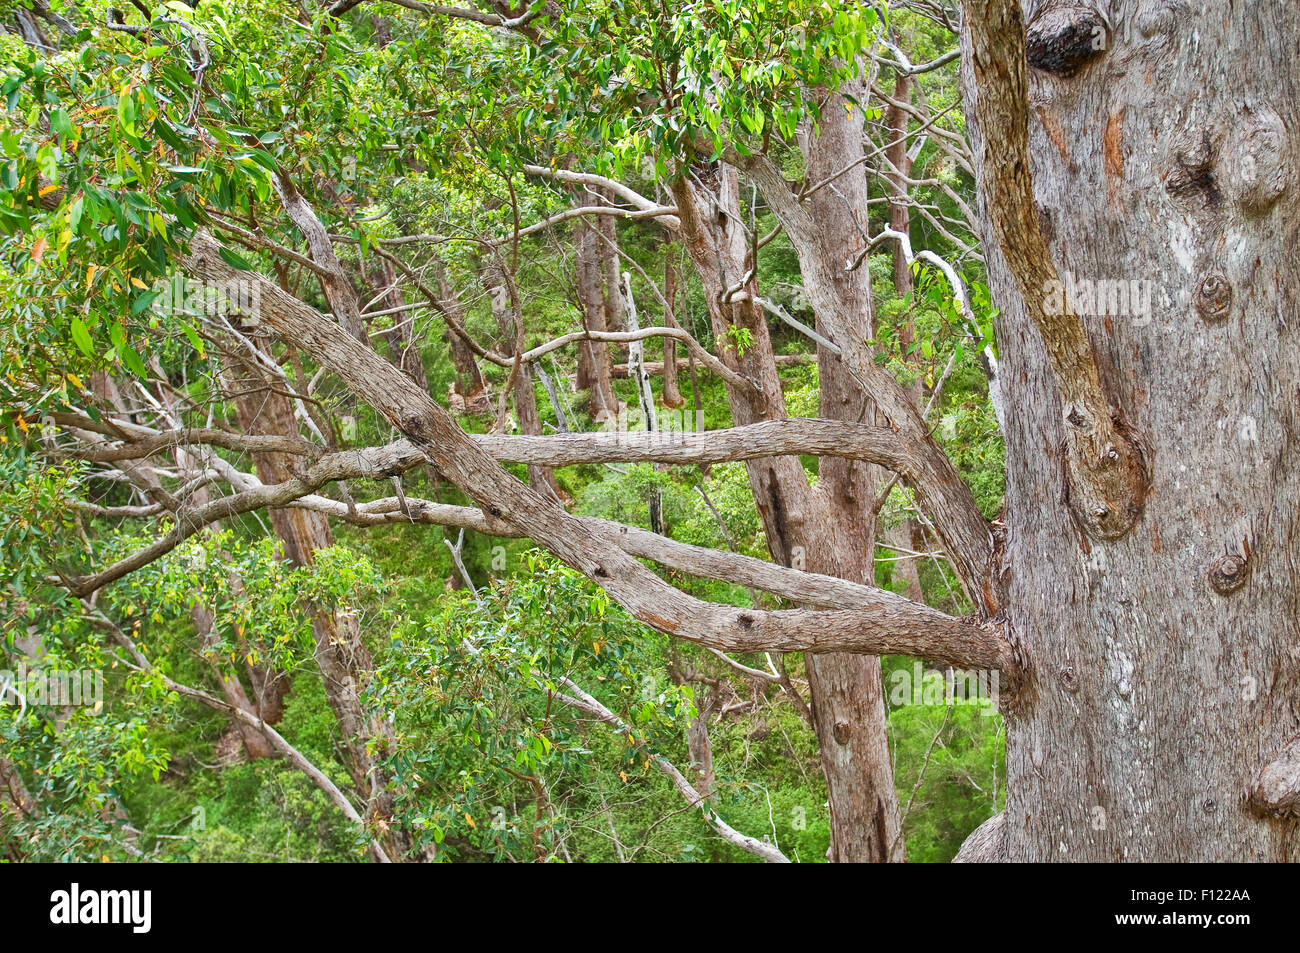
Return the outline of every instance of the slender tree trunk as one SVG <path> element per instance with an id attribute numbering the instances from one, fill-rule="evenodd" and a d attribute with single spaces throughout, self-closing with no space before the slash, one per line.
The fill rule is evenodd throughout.
<path id="1" fill-rule="evenodd" d="M 602 272 L 601 237 L 593 224 L 583 222 L 576 231 L 575 239 L 577 291 L 584 329 L 589 332 L 606 330 Z M 587 392 L 589 413 L 594 423 L 601 424 L 617 416 L 618 402 L 613 392 L 611 380 L 611 360 L 608 343 L 587 340 L 580 343 L 576 385 L 578 390 Z"/>
<path id="2" fill-rule="evenodd" d="M 900 817 L 889 749 L 880 658 L 874 656 L 841 654 L 806 655 L 813 714 L 831 797 L 832 825 L 831 860 L 874 862 L 903 860 Z M 875 500 L 881 471 L 872 465 L 823 457 L 819 467 L 819 488 L 826 515 L 809 551 L 808 569 L 871 585 L 875 584 Z M 868 180 L 861 166 L 840 176 L 833 188 L 820 189 L 811 195 L 808 209 L 819 223 L 822 259 L 848 262 L 867 239 Z M 815 137 L 809 136 L 805 149 L 808 176 L 815 182 L 836 174 L 863 154 L 863 119 L 861 110 L 837 96 L 829 103 Z M 820 412 L 824 418 L 876 423 L 876 408 L 841 358 L 819 346 Z M 834 338 L 846 332 L 855 343 L 874 338 L 874 312 L 869 269 L 841 270 L 835 280 L 846 328 L 838 332 L 818 318 L 818 332 Z M 869 84 L 852 90 L 863 100 Z"/>
<path id="3" fill-rule="evenodd" d="M 887 860 L 896 841 L 899 822 L 886 736 L 879 659 L 866 656 L 825 655 L 805 654 L 813 701 L 814 717 L 831 804 L 832 861 Z M 763 388 L 759 398 L 728 384 L 728 396 L 737 425 L 787 416 L 765 316 L 757 301 L 757 284 L 741 282 L 749 270 L 749 245 L 739 222 L 739 188 L 737 172 L 727 164 L 697 169 L 694 177 L 677 179 L 672 190 L 682 218 L 683 239 L 702 280 L 718 342 L 729 342 L 729 327 L 747 329 L 753 341 L 741 355 L 728 346 L 722 359 Z M 813 491 L 798 457 L 775 457 L 747 464 L 752 489 L 773 558 L 781 564 L 870 583 L 874 577 L 873 525 L 870 516 L 874 500 L 871 476 L 862 466 L 822 465 L 821 491 Z M 867 412 L 860 389 L 832 370 L 829 376 L 822 356 L 822 412 L 857 420 Z M 869 289 L 862 314 L 870 321 Z"/>
<path id="4" fill-rule="evenodd" d="M 445 332 L 456 377 L 448 396 L 452 409 L 469 413 L 483 413 L 490 412 L 487 387 L 474 353 L 461 337 L 449 327 Z M 442 308 L 453 315 L 460 327 L 465 327 L 463 310 L 444 263 L 440 261 L 434 265 L 438 292 Z"/>
<path id="5" fill-rule="evenodd" d="M 910 213 L 906 177 L 911 177 L 912 165 L 906 135 L 909 115 L 900 106 L 891 106 L 886 110 L 885 149 L 886 168 L 884 178 L 889 199 L 889 221 L 891 229 L 910 236 Z M 894 576 L 905 583 L 907 597 L 919 602 L 924 601 L 917 559 L 897 558 L 893 563 Z M 893 268 L 893 282 L 895 293 L 905 299 L 915 290 L 912 273 L 901 244 L 894 243 Z M 912 540 L 917 534 L 916 520 L 906 519 L 886 535 L 890 543 L 909 550 L 913 548 Z M 910 308 L 902 317 L 897 332 L 899 350 L 904 355 L 909 354 L 915 338 L 915 326 Z M 900 74 L 895 80 L 893 99 L 901 103 L 908 100 L 912 83 L 911 77 Z M 906 390 L 918 407 L 922 409 L 924 396 L 922 381 L 920 377 L 906 385 Z M 902 557 L 905 553 L 895 552 L 891 556 Z"/>
<path id="6" fill-rule="evenodd" d="M 522 352 L 522 322 L 510 289 L 498 266 L 494 264 L 483 269 L 484 280 L 491 299 L 493 313 L 505 340 L 514 349 L 516 356 Z M 520 434 L 541 435 L 541 426 L 531 365 L 522 363 L 512 371 L 516 418 Z M 530 464 L 528 468 L 529 484 L 560 501 L 561 492 L 551 468 Z"/>
<path id="7" fill-rule="evenodd" d="M 625 309 L 621 285 L 622 265 L 618 251 L 618 240 L 615 220 L 609 216 L 598 216 L 593 226 L 600 232 L 597 246 L 601 259 L 601 272 L 603 280 L 604 312 L 605 328 L 611 331 L 625 331 Z"/>
<path id="8" fill-rule="evenodd" d="M 228 704 L 254 715 L 259 716 L 258 708 L 250 699 L 239 679 L 233 675 L 221 671 L 215 658 L 212 663 L 217 675 L 223 697 Z M 235 718 L 233 727 L 238 733 L 249 759 L 274 757 L 275 751 L 268 739 L 259 731 Z M 214 617 L 211 611 L 196 599 L 190 611 L 190 617 L 205 649 L 214 645 L 219 640 L 213 629 Z"/>
<path id="9" fill-rule="evenodd" d="M 663 381 L 661 398 L 665 408 L 680 409 L 687 403 L 680 393 L 678 380 L 677 349 L 675 339 L 665 338 L 663 342 Z M 664 299 L 668 306 L 668 311 L 664 316 L 664 323 L 669 326 L 680 326 L 677 320 L 678 272 L 675 256 L 676 245 L 666 244 L 664 250 L 665 273 L 664 284 Z"/>
<path id="10" fill-rule="evenodd" d="M 1030 167 L 1038 228 L 1062 277 L 1075 281 L 1077 306 L 1108 400 L 1139 435 L 1150 479 L 1144 507 L 1134 526 L 1118 538 L 1089 538 L 1064 502 L 1064 413 L 1046 348 L 1029 317 L 1031 305 L 995 241 L 986 250 L 1006 390 L 1007 540 L 1011 626 L 1031 666 L 1031 678 L 1007 711 L 1007 803 L 1003 820 L 982 830 L 983 855 L 1022 861 L 1298 860 L 1296 755 L 1266 771 L 1300 728 L 1300 468 L 1296 467 L 1300 396 L 1300 206 L 1296 172 L 1300 172 L 1300 7 L 1289 0 L 1261 0 L 1251 4 L 1109 4 L 1109 24 L 1087 4 L 1038 3 L 1029 30 Z M 989 201 L 987 146 L 1006 130 L 978 128 L 973 55 L 968 21 L 963 77 L 986 224 L 1001 210 Z M 1005 76 L 1010 56 L 984 52 L 979 68 Z"/>
<path id="11" fill-rule="evenodd" d="M 427 375 L 418 345 L 413 311 L 398 311 L 387 317 L 392 326 L 380 333 L 388 347 L 390 361 L 427 392 L 429 388 Z M 402 308 L 406 304 L 404 295 L 397 281 L 395 270 L 391 262 L 381 258 L 371 273 L 372 295 L 384 291 L 377 307 L 378 311 Z"/>
<path id="12" fill-rule="evenodd" d="M 359 697 L 374 666 L 355 617 L 346 611 L 310 606 L 316 661 L 322 675 L 327 701 L 336 718 L 346 766 L 358 791 L 367 799 L 367 816 L 384 822 L 393 815 L 394 803 L 387 776 L 376 764 L 393 732 L 385 719 L 365 713 Z M 290 399 L 273 389 L 263 370 L 249 363 L 231 361 L 239 380 L 234 388 L 241 393 L 234 400 L 242 429 L 247 433 L 299 435 Z M 295 566 L 310 566 L 317 551 L 335 544 L 326 515 L 296 507 L 271 510 L 272 525 L 281 542 L 287 559 Z M 259 477 L 265 484 L 279 483 L 293 476 L 293 458 L 286 454 L 265 452 L 251 454 Z M 400 857 L 405 846 L 393 831 L 383 841 L 390 856 Z"/>

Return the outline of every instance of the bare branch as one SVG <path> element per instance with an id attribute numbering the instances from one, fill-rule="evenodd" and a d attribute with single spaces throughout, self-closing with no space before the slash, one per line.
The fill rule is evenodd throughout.
<path id="1" fill-rule="evenodd" d="M 371 403 L 423 453 L 427 460 L 490 515 L 504 520 L 602 587 L 634 617 L 660 631 L 723 650 L 748 651 L 837 651 L 941 657 L 963 667 L 992 668 L 1011 664 L 1009 644 L 992 628 L 980 644 L 967 644 L 969 627 L 935 627 L 924 611 L 905 600 L 892 612 L 855 610 L 744 610 L 704 602 L 677 590 L 639 562 L 506 471 L 454 423 L 450 416 L 401 372 L 310 307 L 264 279 L 254 278 L 259 283 L 265 323 L 334 371 L 361 398 Z M 228 280 L 235 270 L 220 257 L 218 244 L 205 231 L 195 234 L 184 263 L 188 271 L 207 280 Z"/>

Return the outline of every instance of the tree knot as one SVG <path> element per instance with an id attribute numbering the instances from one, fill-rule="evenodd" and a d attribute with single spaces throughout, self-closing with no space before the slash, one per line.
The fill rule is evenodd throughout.
<path id="1" fill-rule="evenodd" d="M 1098 428 L 1091 433 L 1075 431 L 1066 440 L 1065 495 L 1075 520 L 1090 537 L 1101 540 L 1115 540 L 1123 537 L 1138 521 L 1143 510 L 1149 479 L 1143 451 L 1135 438 L 1118 417 L 1113 417 L 1105 428 Z"/>
<path id="2" fill-rule="evenodd" d="M 1073 76 L 1089 62 L 1107 49 L 1108 33 L 1105 23 L 1099 13 L 1090 7 L 1073 4 L 1052 4 L 1042 11 L 1029 26 L 1026 36 L 1026 53 L 1029 66 L 1065 78 Z"/>
<path id="3" fill-rule="evenodd" d="M 1213 561 L 1208 569 L 1208 577 L 1212 588 L 1221 595 L 1228 595 L 1240 589 L 1246 583 L 1250 570 L 1248 557 L 1238 554 L 1226 554 Z"/>

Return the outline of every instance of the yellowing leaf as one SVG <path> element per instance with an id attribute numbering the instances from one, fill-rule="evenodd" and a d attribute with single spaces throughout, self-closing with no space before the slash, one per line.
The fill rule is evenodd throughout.
<path id="1" fill-rule="evenodd" d="M 86 274 L 86 287 L 89 289 L 100 266 L 92 264 L 88 266 Z"/>
<path id="2" fill-rule="evenodd" d="M 49 184 L 38 191 L 38 196 L 42 197 L 55 191 L 60 187 L 55 184 Z"/>
<path id="3" fill-rule="evenodd" d="M 467 823 L 471 829 L 475 829 L 476 825 L 473 819 L 469 813 L 465 813 L 465 819 Z"/>

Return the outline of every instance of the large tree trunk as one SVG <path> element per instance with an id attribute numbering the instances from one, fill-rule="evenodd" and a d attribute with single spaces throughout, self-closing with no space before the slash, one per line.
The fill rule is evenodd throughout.
<path id="1" fill-rule="evenodd" d="M 1084 4 L 1029 3 L 1030 156 L 1038 225 L 1063 279 L 1124 282 L 1127 304 L 1077 302 L 1107 398 L 1140 437 L 1150 481 L 1143 511 L 1133 528 L 1118 539 L 1088 538 L 1063 502 L 1066 423 L 1047 351 L 1004 251 L 991 237 L 986 249 L 1006 391 L 1007 539 L 1011 628 L 1030 666 L 1030 679 L 1008 706 L 1007 807 L 993 855 L 1021 861 L 1298 860 L 1297 825 L 1261 811 L 1287 809 L 1277 790 L 1253 795 L 1259 773 L 1295 737 L 1300 719 L 1300 470 L 1295 466 L 1300 392 L 1300 242 L 1296 176 L 1300 166 L 1300 7 L 1290 0 L 1261 0 L 1251 4 L 1109 3 L 1109 26 Z M 969 22 L 964 76 L 986 223 L 1000 211 L 989 201 L 987 143 L 1006 130 L 975 129 L 976 95 Z M 1150 282 L 1150 312 L 1133 302 L 1129 282 Z M 1007 57 L 989 56 L 982 67 L 1005 76 Z M 1289 810 L 1295 811 L 1296 766 L 1291 762 Z"/>

